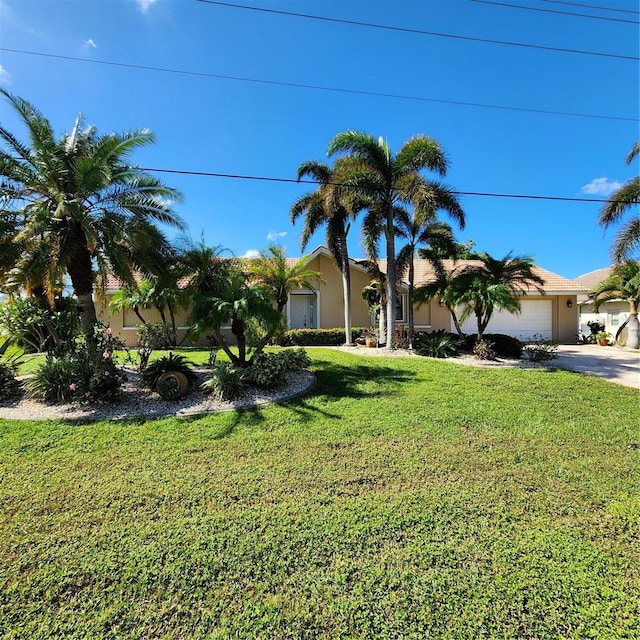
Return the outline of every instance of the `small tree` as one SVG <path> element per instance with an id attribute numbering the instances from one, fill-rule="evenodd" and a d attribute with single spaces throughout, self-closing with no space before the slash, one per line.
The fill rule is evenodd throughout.
<path id="1" fill-rule="evenodd" d="M 610 276 L 603 281 L 588 294 L 593 298 L 593 309 L 597 313 L 601 305 L 608 301 L 621 299 L 627 301 L 630 307 L 629 317 L 618 329 L 615 337 L 617 341 L 624 327 L 628 325 L 628 333 L 627 346 L 637 350 L 640 346 L 640 324 L 638 320 L 638 310 L 640 306 L 640 265 L 638 261 L 629 260 L 615 266 Z"/>

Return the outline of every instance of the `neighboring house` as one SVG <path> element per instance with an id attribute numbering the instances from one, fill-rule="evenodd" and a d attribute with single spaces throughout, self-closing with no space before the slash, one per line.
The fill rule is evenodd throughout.
<path id="1" fill-rule="evenodd" d="M 588 296 L 588 292 L 592 290 L 611 275 L 613 267 L 610 266 L 581 275 L 577 279 L 586 291 L 578 297 L 579 317 L 579 327 L 580 333 L 587 335 L 591 332 L 587 323 L 593 321 L 604 323 L 606 331 L 615 336 L 620 327 L 629 318 L 629 303 L 624 300 L 614 300 L 602 303 L 598 313 L 594 312 L 592 306 L 593 300 Z M 626 326 L 620 337 L 620 341 L 626 341 L 627 331 Z"/>
<path id="2" fill-rule="evenodd" d="M 575 343 L 578 320 L 577 295 L 586 295 L 586 289 L 577 283 L 536 266 L 535 270 L 545 281 L 543 296 L 535 290 L 521 299 L 522 311 L 518 315 L 495 311 L 486 333 L 503 333 L 524 339 L 530 338 L 537 334 L 562 343 Z M 344 316 L 342 278 L 327 248 L 320 247 L 308 256 L 307 267 L 321 273 L 321 281 L 313 283 L 313 289 L 292 291 L 284 311 L 288 328 L 334 328 L 343 326 Z M 130 308 L 118 314 L 109 314 L 108 303 L 117 289 L 117 281 L 109 281 L 105 300 L 98 304 L 99 319 L 111 325 L 113 332 L 130 345 L 136 344 L 136 326 L 141 322 Z M 367 327 L 377 324 L 360 292 L 370 283 L 370 274 L 355 260 L 351 260 L 352 321 L 353 327 Z M 430 331 L 440 329 L 455 331 L 447 308 L 440 305 L 437 299 L 414 310 L 415 329 Z M 407 283 L 402 281 L 398 287 L 399 294 L 396 309 L 396 322 L 401 326 L 407 322 Z M 415 259 L 415 285 L 419 286 L 429 281 L 433 273 L 427 260 Z M 186 334 L 188 311 L 180 311 L 177 315 L 180 339 Z M 161 320 L 156 310 L 146 310 L 141 312 L 147 321 L 155 322 Z M 463 327 L 466 332 L 475 334 L 475 319 L 471 318 Z M 384 270 L 386 261 L 380 261 L 380 267 Z M 453 261 L 447 261 L 449 269 L 454 265 Z M 465 264 L 465 261 L 457 261 L 456 265 Z M 291 258 L 291 265 L 298 260 Z"/>

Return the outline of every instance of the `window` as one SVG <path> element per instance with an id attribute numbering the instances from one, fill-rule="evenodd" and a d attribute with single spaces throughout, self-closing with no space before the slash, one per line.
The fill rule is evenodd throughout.
<path id="1" fill-rule="evenodd" d="M 610 317 L 610 325 L 613 326 L 619 326 L 620 324 L 620 312 L 618 311 L 614 311 L 616 312 L 611 312 Z"/>
<path id="2" fill-rule="evenodd" d="M 401 294 L 396 297 L 395 320 L 399 322 L 405 322 L 405 315 L 404 311 L 405 307 L 405 301 L 408 296 Z"/>

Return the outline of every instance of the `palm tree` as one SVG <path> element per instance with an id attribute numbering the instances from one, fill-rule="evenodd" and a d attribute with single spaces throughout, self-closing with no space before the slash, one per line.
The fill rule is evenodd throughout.
<path id="1" fill-rule="evenodd" d="M 387 324 L 386 320 L 387 308 L 387 275 L 380 268 L 377 262 L 372 260 L 362 260 L 357 263 L 366 269 L 371 279 L 369 283 L 362 291 L 362 297 L 367 303 L 368 308 L 372 315 L 377 311 L 378 313 L 378 344 L 384 344 L 386 340 L 385 332 Z"/>
<path id="2" fill-rule="evenodd" d="M 518 298 L 527 294 L 531 286 L 541 293 L 544 280 L 534 272 L 535 262 L 528 256 L 520 256 L 512 257 L 510 253 L 499 261 L 485 253 L 480 255 L 479 263 L 466 267 L 456 280 L 452 302 L 465 307 L 460 317 L 462 322 L 472 314 L 476 317 L 478 341 L 482 340 L 483 333 L 496 309 L 503 309 L 516 314 L 522 309 Z"/>
<path id="3" fill-rule="evenodd" d="M 68 274 L 77 300 L 82 329 L 87 337 L 91 338 L 96 315 L 93 293 L 97 269 L 98 283 L 106 281 L 107 272 L 111 272 L 126 284 L 133 284 L 133 270 L 147 271 L 155 253 L 167 248 L 168 243 L 154 223 L 159 222 L 182 228 L 183 224 L 171 209 L 171 203 L 180 200 L 180 194 L 127 162 L 135 149 L 154 143 L 153 135 L 146 130 L 117 134 L 98 135 L 94 127 L 83 127 L 82 115 L 78 117 L 72 132 L 56 140 L 50 122 L 29 102 L 0 89 L 27 129 L 30 143 L 24 143 L 0 125 L 0 196 L 1 200 L 0 219 L 13 225 L 11 240 L 23 249 L 13 265 L 26 275 L 32 267 L 30 255 L 46 253 L 48 267 L 42 282 L 47 294 L 52 300 L 55 285 L 63 274 Z"/>
<path id="4" fill-rule="evenodd" d="M 244 367 L 250 366 L 255 356 L 261 352 L 274 333 L 282 327 L 283 315 L 274 308 L 274 301 L 270 291 L 265 287 L 250 280 L 236 259 L 218 260 L 215 266 L 215 276 L 210 282 L 212 286 L 196 292 L 192 299 L 191 326 L 196 335 L 203 335 L 212 330 L 218 344 L 234 365 Z M 264 335 L 248 359 L 248 349 L 247 330 L 250 322 L 258 322 Z M 237 345 L 237 354 L 232 351 L 222 332 L 222 327 L 229 325 Z"/>
<path id="5" fill-rule="evenodd" d="M 313 289 L 310 280 L 320 280 L 320 273 L 306 267 L 309 256 L 305 256 L 296 261 L 295 265 L 289 266 L 287 262 L 285 248 L 280 246 L 270 245 L 266 251 L 262 251 L 259 257 L 248 262 L 248 273 L 254 277 L 256 282 L 270 290 L 275 300 L 278 312 L 282 313 L 288 301 L 290 292 L 296 288 Z"/>
<path id="6" fill-rule="evenodd" d="M 640 346 L 640 328 L 638 318 L 638 310 L 640 306 L 640 265 L 638 261 L 629 260 L 615 265 L 610 276 L 603 281 L 593 290 L 589 294 L 593 299 L 593 308 L 596 313 L 602 304 L 611 300 L 626 300 L 630 306 L 629 318 L 620 326 L 615 337 L 617 341 L 624 327 L 628 325 L 628 333 L 627 346 L 637 350 Z"/>
<path id="7" fill-rule="evenodd" d="M 457 313 L 458 302 L 466 285 L 465 281 L 461 279 L 462 266 L 455 266 L 451 269 L 447 268 L 444 262 L 439 259 L 433 260 L 430 261 L 434 269 L 435 278 L 430 282 L 415 289 L 414 295 L 414 299 L 418 307 L 434 298 L 438 298 L 438 302 L 446 307 L 450 313 L 453 322 L 459 336 L 463 338 L 464 334 Z"/>
<path id="8" fill-rule="evenodd" d="M 631 179 L 610 196 L 609 200 L 600 213 L 599 225 L 606 228 L 620 219 L 623 215 L 632 210 L 633 205 L 640 203 L 640 175 Z M 640 247 L 640 217 L 634 214 L 629 221 L 625 223 L 616 236 L 611 251 L 614 262 L 619 263 L 630 258 L 635 251 Z M 627 157 L 625 162 L 630 165 L 634 158 L 640 154 L 640 141 L 637 141 Z"/>
<path id="9" fill-rule="evenodd" d="M 396 257 L 397 270 L 400 277 L 408 271 L 408 325 L 409 341 L 411 346 L 414 332 L 414 316 L 415 264 L 414 260 L 416 252 L 420 245 L 435 246 L 441 248 L 446 244 L 453 252 L 455 243 L 451 227 L 447 224 L 436 220 L 434 213 L 427 211 L 418 211 L 414 209 L 412 216 L 406 209 L 400 208 L 396 216 L 396 235 L 408 241 Z M 421 255 L 427 259 L 433 264 L 440 262 L 436 254 L 428 249 L 422 249 Z"/>
<path id="10" fill-rule="evenodd" d="M 439 143 L 423 135 L 417 136 L 404 143 L 397 154 L 393 154 L 387 143 L 381 138 L 376 141 L 372 135 L 356 131 L 346 131 L 336 135 L 329 143 L 327 154 L 346 153 L 346 160 L 341 164 L 340 182 L 349 186 L 366 202 L 367 212 L 363 225 L 365 248 L 371 259 L 377 259 L 377 246 L 380 236 L 384 235 L 386 243 L 387 275 L 387 348 L 394 349 L 396 291 L 395 218 L 398 204 L 412 204 L 420 209 L 437 208 L 436 192 L 441 186 L 424 178 L 420 172 L 426 168 L 444 176 L 447 168 L 447 161 Z M 449 212 L 462 227 L 464 223 L 464 215 L 461 210 Z"/>
<path id="11" fill-rule="evenodd" d="M 343 285 L 345 340 L 347 346 L 352 346 L 351 295 L 351 283 L 350 266 L 347 243 L 347 237 L 352 224 L 363 205 L 352 190 L 346 190 L 340 187 L 340 160 L 334 164 L 334 171 L 326 164 L 314 161 L 308 161 L 301 164 L 297 172 L 297 180 L 308 177 L 318 182 L 319 186 L 316 191 L 303 195 L 295 201 L 291 208 L 290 215 L 293 224 L 300 215 L 305 215 L 300 247 L 304 251 L 313 233 L 321 227 L 325 226 L 327 247 L 334 261 L 341 273 Z"/>

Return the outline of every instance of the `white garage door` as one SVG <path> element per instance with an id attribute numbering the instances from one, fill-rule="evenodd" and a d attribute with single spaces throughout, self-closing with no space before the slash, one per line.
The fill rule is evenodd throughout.
<path id="1" fill-rule="evenodd" d="M 532 339 L 534 335 L 541 335 L 546 339 L 552 339 L 552 300 L 523 300 L 521 304 L 521 314 L 511 314 L 505 311 L 494 311 L 485 333 L 499 333 L 509 335 L 522 340 Z M 477 333 L 477 325 L 475 316 L 471 316 L 462 326 L 463 331 L 467 334 Z M 452 323 L 452 331 L 456 330 Z"/>

